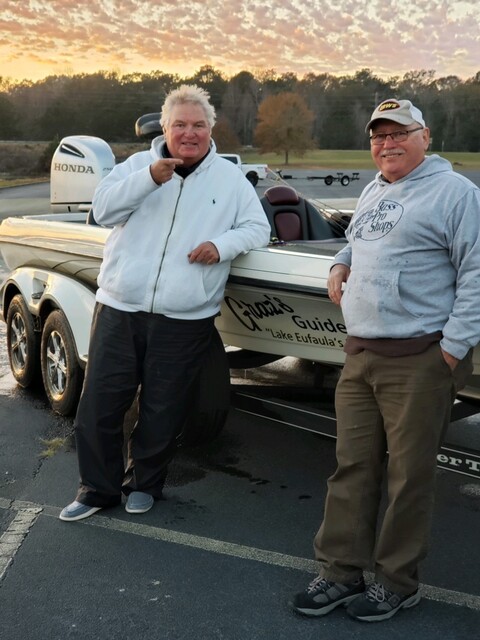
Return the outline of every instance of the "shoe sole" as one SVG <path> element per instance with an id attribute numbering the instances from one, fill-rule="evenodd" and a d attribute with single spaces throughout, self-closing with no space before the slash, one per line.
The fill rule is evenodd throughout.
<path id="1" fill-rule="evenodd" d="M 101 507 L 92 507 L 91 509 L 79 515 L 75 516 L 64 515 L 60 514 L 59 519 L 63 521 L 76 521 L 90 517 L 92 515 L 98 511 L 101 510 Z"/>
<path id="2" fill-rule="evenodd" d="M 153 506 L 153 502 L 152 504 L 144 508 L 139 507 L 137 508 L 125 506 L 125 511 L 131 514 L 140 514 L 148 512 Z"/>
<path id="3" fill-rule="evenodd" d="M 411 608 L 419 604 L 421 597 L 420 593 L 416 593 L 402 602 L 399 606 L 384 614 L 377 615 L 363 616 L 356 615 L 352 613 L 347 610 L 347 612 L 350 616 L 356 620 L 366 622 L 374 622 L 386 620 L 392 617 L 399 611 L 402 609 L 406 609 Z"/>
<path id="4" fill-rule="evenodd" d="M 361 596 L 363 592 L 360 592 L 335 601 L 328 604 L 318 609 L 302 608 L 297 607 L 294 605 L 293 607 L 295 611 L 303 615 L 310 617 L 317 617 L 322 616 L 327 614 L 337 607 L 343 605 L 345 608 L 352 601 Z"/>

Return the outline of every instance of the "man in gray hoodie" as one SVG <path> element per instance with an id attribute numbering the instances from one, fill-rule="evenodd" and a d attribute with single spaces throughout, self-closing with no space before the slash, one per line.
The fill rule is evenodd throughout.
<path id="1" fill-rule="evenodd" d="M 480 341 L 480 190 L 470 181 L 452 170 L 450 163 L 436 155 L 426 156 L 430 134 L 420 110 L 408 100 L 389 99 L 381 103 L 374 111 L 365 131 L 370 132 L 371 154 L 380 172 L 362 193 L 347 232 L 348 245 L 337 254 L 328 281 L 329 298 L 341 305 L 347 329 L 345 365 L 336 390 L 337 437 L 337 469 L 329 481 L 323 522 L 314 540 L 315 554 L 322 570 L 303 592 L 295 595 L 294 608 L 305 615 L 322 616 L 341 604 L 348 605 L 347 613 L 356 620 L 373 621 L 388 619 L 401 609 L 414 606 L 420 602 L 418 564 L 426 556 L 433 507 L 437 452 L 449 422 L 452 402 L 472 370 L 472 349 Z M 376 537 L 382 482 L 385 476 L 388 489 L 387 507 Z M 370 587 L 365 585 L 363 571 L 372 566 L 375 577 Z"/>

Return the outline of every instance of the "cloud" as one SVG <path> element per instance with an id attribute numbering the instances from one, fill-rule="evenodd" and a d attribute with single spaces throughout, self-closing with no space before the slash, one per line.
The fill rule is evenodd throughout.
<path id="1" fill-rule="evenodd" d="M 433 69 L 440 75 L 456 74 L 464 78 L 473 76 L 480 68 L 480 20 L 476 0 L 389 0 L 345 0 L 340 3 L 322 0 L 190 0 L 186 3 L 175 0 L 32 0 L 28 3 L 19 3 L 15 0 L 1 0 L 0 5 L 0 76 L 37 79 L 49 74 L 60 74 L 67 67 L 77 73 L 116 69 L 123 74 L 135 71 L 147 73 L 155 69 L 182 75 L 192 73 L 206 63 L 230 75 L 244 69 L 275 69 L 279 72 L 348 74 L 366 68 L 381 76 L 401 75 L 413 69 Z"/>

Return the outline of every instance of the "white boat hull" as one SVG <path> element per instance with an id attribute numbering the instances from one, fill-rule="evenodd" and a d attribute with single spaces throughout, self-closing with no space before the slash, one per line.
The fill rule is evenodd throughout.
<path id="1" fill-rule="evenodd" d="M 215 320 L 225 345 L 281 357 L 290 356 L 340 366 L 345 362 L 343 348 L 346 332 L 340 308 L 330 302 L 327 295 L 327 277 L 335 254 L 341 246 L 341 241 L 300 241 L 253 250 L 233 261 L 220 316 Z M 85 223 L 85 213 L 71 213 L 6 218 L 0 226 L 0 249 L 7 268 L 12 271 L 22 267 L 34 267 L 52 271 L 74 279 L 94 291 L 103 253 L 104 244 L 110 230 Z M 467 389 L 462 392 L 463 396 L 480 399 L 480 350 L 477 346 L 474 353 L 474 375 Z"/>

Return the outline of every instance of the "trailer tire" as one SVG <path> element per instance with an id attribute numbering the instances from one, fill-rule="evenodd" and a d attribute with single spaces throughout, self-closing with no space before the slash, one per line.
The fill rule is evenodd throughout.
<path id="1" fill-rule="evenodd" d="M 41 344 L 41 366 L 44 389 L 52 409 L 63 416 L 71 415 L 77 407 L 83 383 L 83 370 L 78 361 L 72 332 L 64 313 L 57 309 L 50 313 L 45 322 L 42 333 Z"/>
<path id="2" fill-rule="evenodd" d="M 251 183 L 254 187 L 257 186 L 259 179 L 259 178 L 258 174 L 254 171 L 248 171 L 246 175 L 246 177 Z"/>
<path id="3" fill-rule="evenodd" d="M 350 180 L 349 176 L 345 176 L 347 175 L 341 177 L 341 183 L 343 186 L 347 186 L 349 184 Z"/>
<path id="4" fill-rule="evenodd" d="M 218 436 L 224 427 L 230 407 L 230 372 L 226 352 L 218 331 L 215 329 L 210 345 L 202 363 L 202 367 L 193 390 L 189 415 L 185 423 L 178 442 L 185 446 L 192 446 L 204 444 L 208 444 Z"/>
<path id="5" fill-rule="evenodd" d="M 11 370 L 15 379 L 20 386 L 24 388 L 30 387 L 41 379 L 39 366 L 40 346 L 39 335 L 35 332 L 33 316 L 29 311 L 22 294 L 17 294 L 12 299 L 8 309 L 6 321 L 7 345 L 8 356 Z"/>
<path id="6" fill-rule="evenodd" d="M 325 185 L 329 186 L 332 184 L 333 184 L 334 179 L 332 175 L 327 175 L 324 179 Z"/>

